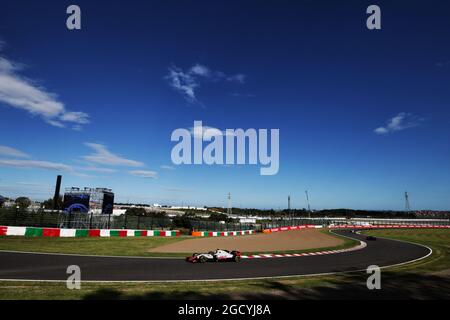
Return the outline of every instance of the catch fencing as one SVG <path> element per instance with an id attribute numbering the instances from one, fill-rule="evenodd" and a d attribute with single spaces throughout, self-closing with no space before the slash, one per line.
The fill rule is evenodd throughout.
<path id="1" fill-rule="evenodd" d="M 224 231 L 247 230 L 254 230 L 258 227 L 256 224 L 248 223 L 223 223 L 216 221 L 197 220 L 193 219 L 188 222 L 190 222 L 190 229 L 197 231 Z"/>
<path id="2" fill-rule="evenodd" d="M 280 219 L 262 222 L 261 224 L 261 228 L 262 230 L 278 228 L 285 227 L 293 226 L 314 225 L 326 225 L 329 223 L 328 222 L 322 219 L 309 219 L 295 218 L 293 219 Z"/>
<path id="3" fill-rule="evenodd" d="M 63 213 L 56 211 L 46 211 L 42 210 L 34 211 L 21 210 L 16 208 L 10 209 L 0 209 L 0 225 L 7 226 L 47 227 L 52 228 L 96 229 L 131 229 L 162 230 L 172 228 L 172 222 L 170 218 L 163 218 L 147 216 L 136 216 L 126 215 L 116 216 L 101 214 L 87 213 Z"/>
<path id="4" fill-rule="evenodd" d="M 182 227 L 186 229 L 200 231 L 224 231 L 247 230 L 253 230 L 257 228 L 257 224 L 245 223 L 223 223 L 216 221 L 199 220 L 194 218 L 184 219 L 181 221 L 167 217 L 157 217 L 138 215 L 129 215 L 125 214 L 118 216 L 90 213 L 65 213 L 57 211 L 42 210 L 30 211 L 24 209 L 10 208 L 2 208 L 0 211 L 0 225 L 7 226 L 41 227 L 56 228 L 89 229 L 124 229 L 147 230 L 161 230 L 178 229 Z"/>

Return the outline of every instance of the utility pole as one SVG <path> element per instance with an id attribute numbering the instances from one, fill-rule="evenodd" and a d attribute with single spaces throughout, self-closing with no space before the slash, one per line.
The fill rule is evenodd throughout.
<path id="1" fill-rule="evenodd" d="M 408 213 L 411 211 L 409 199 L 409 195 L 407 191 L 406 191 L 404 195 L 405 199 L 405 212 Z"/>
<path id="2" fill-rule="evenodd" d="M 308 216 L 310 219 L 311 215 L 311 212 L 309 198 L 308 192 L 307 190 L 305 191 L 307 203 L 308 212 Z"/>
<path id="3" fill-rule="evenodd" d="M 228 193 L 228 204 L 227 211 L 227 215 L 231 215 L 232 214 L 231 201 L 231 193 Z"/>
<path id="4" fill-rule="evenodd" d="M 288 214 L 290 218 L 291 222 L 291 226 L 292 225 L 292 221 L 291 206 L 291 198 L 289 194 L 288 196 Z"/>

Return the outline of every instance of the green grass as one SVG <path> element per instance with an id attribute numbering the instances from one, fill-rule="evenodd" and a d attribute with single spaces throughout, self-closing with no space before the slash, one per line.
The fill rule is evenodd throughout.
<path id="1" fill-rule="evenodd" d="M 124 256 L 163 257 L 185 257 L 192 254 L 192 252 L 180 253 L 168 253 L 148 252 L 149 249 L 187 239 L 201 239 L 187 236 L 173 237 L 143 237 L 123 238 L 119 237 L 97 238 L 58 238 L 36 237 L 4 236 L 0 236 L 0 250 L 35 252 L 76 254 L 97 255 Z M 340 238 L 345 241 L 340 245 L 332 247 L 315 248 L 300 250 L 252 252 L 243 252 L 244 255 L 260 253 L 302 253 L 313 252 L 319 250 L 323 251 L 328 250 L 337 250 L 352 247 L 360 242 L 346 238 Z M 326 230 L 321 230 L 321 232 L 334 236 Z"/>
<path id="2" fill-rule="evenodd" d="M 129 256 L 181 256 L 179 255 L 154 253 L 148 252 L 149 249 L 183 240 L 187 238 L 183 236 L 177 237 L 137 237 L 129 238 L 121 237 L 97 238 L 93 237 L 79 238 L 58 238 L 36 237 L 4 236 L 0 236 L 0 250 L 35 252 L 58 253 L 96 255 Z"/>
<path id="3" fill-rule="evenodd" d="M 195 282 L 151 283 L 81 283 L 81 290 L 70 290 L 66 288 L 66 284 L 61 282 L 20 282 L 16 281 L 10 282 L 0 281 L 0 300 L 10 299 L 15 300 L 34 300 L 38 299 L 55 300 L 92 299 L 155 299 L 159 300 L 166 299 L 231 299 L 258 298 L 265 297 L 270 298 L 276 295 L 287 297 L 285 288 L 292 286 L 300 286 L 304 288 L 311 288 L 320 284 L 327 278 L 321 277 L 311 278 L 273 281 L 269 280 L 256 280 L 217 282 L 207 282 L 203 281 Z"/>
<path id="4" fill-rule="evenodd" d="M 450 230 L 378 230 L 366 232 L 376 236 L 409 241 L 423 244 L 429 246 L 433 249 L 433 254 L 428 258 L 413 264 L 382 270 L 382 290 L 368 290 L 365 285 L 367 277 L 365 272 L 352 273 L 332 276 L 300 277 L 259 280 L 207 282 L 172 283 L 82 283 L 81 290 L 68 290 L 64 283 L 40 282 L 0 282 L 0 299 L 395 299 L 404 298 L 427 299 L 431 298 L 446 299 L 450 298 Z"/>

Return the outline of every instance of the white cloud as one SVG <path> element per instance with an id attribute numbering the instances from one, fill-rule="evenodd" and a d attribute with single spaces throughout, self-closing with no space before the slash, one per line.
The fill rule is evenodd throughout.
<path id="1" fill-rule="evenodd" d="M 60 120 L 64 121 L 73 122 L 79 124 L 85 124 L 89 123 L 89 115 L 83 112 L 65 112 L 60 118 Z"/>
<path id="2" fill-rule="evenodd" d="M 95 172 L 104 173 L 113 173 L 117 172 L 117 170 L 109 168 L 104 168 L 93 166 L 89 166 L 85 167 L 77 167 L 78 170 L 85 171 Z"/>
<path id="3" fill-rule="evenodd" d="M 51 170 L 70 172 L 74 171 L 73 170 L 70 166 L 64 164 L 45 161 L 31 160 L 22 160 L 10 159 L 12 160 L 6 159 L 0 159 L 0 165 L 5 166 L 21 168 L 33 168 Z"/>
<path id="4" fill-rule="evenodd" d="M 374 131 L 375 133 L 380 134 L 387 134 L 389 132 L 386 128 L 382 127 L 378 127 L 380 128 L 376 128 Z"/>
<path id="5" fill-rule="evenodd" d="M 88 161 L 100 164 L 109 165 L 127 166 L 134 167 L 141 167 L 145 165 L 141 162 L 124 158 L 118 155 L 111 153 L 107 148 L 107 147 L 101 144 L 93 143 L 85 143 L 85 145 L 93 149 L 96 152 L 83 158 Z"/>
<path id="6" fill-rule="evenodd" d="M 13 148 L 6 146 L 4 146 L 0 145 L 0 155 L 3 156 L 13 157 L 22 158 L 28 158 L 31 157 L 27 154 L 23 152 Z"/>
<path id="7" fill-rule="evenodd" d="M 45 121 L 53 126 L 61 128 L 65 128 L 65 126 L 62 122 L 55 120 L 48 119 Z"/>
<path id="8" fill-rule="evenodd" d="M 157 177 L 157 172 L 153 171 L 141 170 L 136 170 L 128 172 L 131 174 L 131 175 L 139 177 L 146 178 L 156 179 L 158 176 Z"/>
<path id="9" fill-rule="evenodd" d="M 227 81 L 234 82 L 243 83 L 241 84 L 245 83 L 246 77 L 246 75 L 242 74 L 238 74 L 236 75 L 227 77 Z"/>
<path id="10" fill-rule="evenodd" d="M 205 66 L 199 64 L 195 64 L 197 65 L 192 66 L 189 73 L 201 76 L 208 77 L 211 73 L 211 71 Z"/>
<path id="11" fill-rule="evenodd" d="M 182 94 L 187 101 L 192 103 L 197 102 L 196 90 L 199 88 L 202 80 L 206 80 L 215 82 L 224 81 L 233 82 L 242 84 L 245 83 L 246 76 L 244 74 L 228 75 L 220 71 L 212 70 L 206 66 L 197 63 L 186 71 L 173 65 L 174 66 L 169 67 L 169 73 L 165 78 L 169 80 L 169 84 L 177 91 Z"/>
<path id="12" fill-rule="evenodd" d="M 182 70 L 174 66 L 169 68 L 169 73 L 166 78 L 170 80 L 170 85 L 176 90 L 182 94 L 188 102 L 196 102 L 197 100 L 195 94 L 195 90 L 199 85 L 193 76 L 188 73 L 183 72 Z"/>
<path id="13" fill-rule="evenodd" d="M 31 197 L 35 200 L 42 200 L 47 199 L 53 195 L 54 187 L 50 185 L 38 183 L 30 182 L 9 182 L 6 184 L 0 184 L 0 193 L 6 193 L 8 196 L 13 198 L 25 195 Z"/>
<path id="14" fill-rule="evenodd" d="M 164 165 L 159 166 L 163 169 L 169 170 L 173 170 L 176 168 L 172 167 L 174 166 Z"/>
<path id="15" fill-rule="evenodd" d="M 23 70 L 23 65 L 11 61 L 3 57 L 0 57 L 0 102 L 1 102 L 11 107 L 24 110 L 33 115 L 42 117 L 48 123 L 57 127 L 64 127 L 67 125 L 79 125 L 89 123 L 89 115 L 83 112 L 74 112 L 66 110 L 64 105 L 55 94 L 48 91 L 31 80 L 21 76 L 18 72 Z M 0 51 L 3 46 L 0 42 Z"/>
<path id="16" fill-rule="evenodd" d="M 375 134 L 384 135 L 394 132 L 403 130 L 414 127 L 419 126 L 424 119 L 416 116 L 410 113 L 402 112 L 388 120 L 386 126 L 374 129 Z"/>

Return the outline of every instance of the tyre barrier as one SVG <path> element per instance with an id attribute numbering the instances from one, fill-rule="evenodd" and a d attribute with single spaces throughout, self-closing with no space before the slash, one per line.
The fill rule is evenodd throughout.
<path id="1" fill-rule="evenodd" d="M 179 230 L 141 230 L 119 229 L 116 230 L 112 229 L 76 229 L 54 228 L 24 227 L 4 226 L 0 226 L 0 236 L 15 236 L 38 237 L 173 237 L 181 235 Z"/>
<path id="2" fill-rule="evenodd" d="M 233 236 L 250 235 L 255 233 L 255 230 L 244 230 L 240 231 L 192 231 L 191 235 L 197 237 L 224 237 Z"/>

